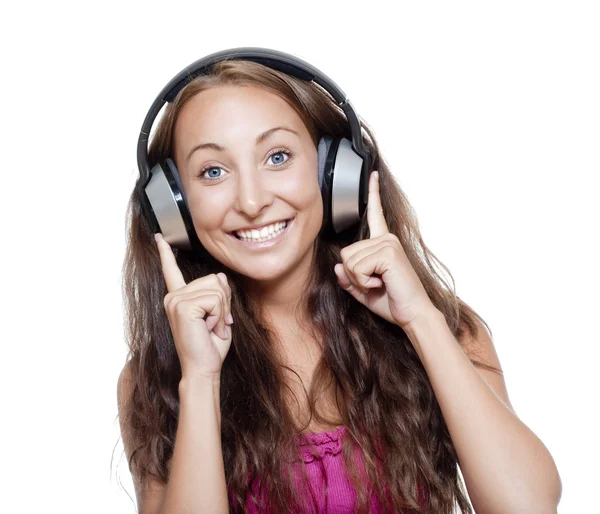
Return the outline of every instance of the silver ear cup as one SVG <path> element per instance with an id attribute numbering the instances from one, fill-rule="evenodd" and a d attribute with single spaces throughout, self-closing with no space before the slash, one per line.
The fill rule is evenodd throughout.
<path id="1" fill-rule="evenodd" d="M 360 221 L 359 208 L 359 199 L 361 172 L 363 161 L 362 157 L 355 152 L 349 139 L 343 138 L 340 142 L 338 147 L 333 165 L 333 177 L 331 207 L 332 222 L 333 228 L 337 234 L 352 226 Z"/>
<path id="2" fill-rule="evenodd" d="M 159 225 L 164 239 L 172 246 L 189 250 L 191 246 L 184 219 L 186 213 L 181 210 L 187 209 L 179 177 L 173 174 L 172 170 L 165 169 L 158 163 L 151 169 L 151 177 L 145 188 L 146 195 Z M 175 167 L 167 160 L 166 166 L 171 168 Z"/>

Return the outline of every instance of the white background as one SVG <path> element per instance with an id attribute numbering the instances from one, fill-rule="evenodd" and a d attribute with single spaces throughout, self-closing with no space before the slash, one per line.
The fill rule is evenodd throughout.
<path id="1" fill-rule="evenodd" d="M 600 18 L 596 1 L 516 1 L 496 2 L 213 2 L 73 2 L 23 3 L 2 11 L 2 191 L 2 374 L 3 512 L 135 513 L 133 486 L 122 450 L 117 416 L 116 381 L 125 359 L 120 274 L 125 245 L 125 205 L 136 178 L 136 142 L 144 116 L 158 92 L 179 70 L 206 54 L 237 46 L 265 46 L 297 55 L 329 75 L 348 95 L 360 115 L 373 127 L 383 153 L 416 210 L 426 244 L 452 272 L 459 296 L 473 306 L 491 326 L 512 403 L 518 415 L 546 444 L 557 464 L 564 485 L 559 513 L 598 512 L 598 373 L 599 316 L 598 175 L 600 168 Z"/>

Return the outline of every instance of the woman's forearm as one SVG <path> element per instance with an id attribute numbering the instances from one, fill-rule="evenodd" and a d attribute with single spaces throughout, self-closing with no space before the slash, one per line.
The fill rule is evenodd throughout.
<path id="1" fill-rule="evenodd" d="M 219 399 L 219 380 L 185 377 L 179 383 L 180 407 L 178 424 L 169 478 L 160 514 L 190 514 L 195 513 L 218 514 L 229 514 L 229 509 L 221 442 L 221 425 Z"/>
<path id="2" fill-rule="evenodd" d="M 501 400 L 476 370 L 452 333 L 442 314 L 436 311 L 405 331 L 415 347 L 426 370 L 450 433 L 473 506 L 478 514 L 495 513 L 555 513 L 560 493 L 560 479 L 552 456 L 541 441 Z"/>

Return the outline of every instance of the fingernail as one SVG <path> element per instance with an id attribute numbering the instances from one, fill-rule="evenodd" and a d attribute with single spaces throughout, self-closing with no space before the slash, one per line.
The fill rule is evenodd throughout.
<path id="1" fill-rule="evenodd" d="M 231 313 L 230 313 L 226 316 L 226 320 L 229 324 L 233 324 L 234 321 Z"/>
<path id="2" fill-rule="evenodd" d="M 379 180 L 379 175 L 378 171 L 374 171 L 373 174 L 375 175 L 375 179 L 378 180 Z"/>
<path id="3" fill-rule="evenodd" d="M 159 233 L 155 233 L 154 236 L 155 242 L 157 242 L 158 244 L 159 239 L 161 236 L 161 234 Z"/>

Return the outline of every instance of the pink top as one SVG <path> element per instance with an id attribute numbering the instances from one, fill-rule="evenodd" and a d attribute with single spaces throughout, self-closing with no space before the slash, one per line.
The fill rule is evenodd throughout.
<path id="1" fill-rule="evenodd" d="M 342 439 L 346 431 L 346 427 L 342 426 L 334 430 L 316 433 L 298 435 L 298 441 L 306 466 L 311 488 L 318 504 L 318 510 L 316 514 L 349 514 L 355 512 L 357 495 L 351 482 L 346 474 L 341 452 L 342 448 Z M 374 514 L 383 514 L 383 509 L 381 503 L 373 493 L 371 499 L 370 512 Z M 246 511 L 250 514 L 260 514 L 248 494 L 246 502 Z M 328 485 L 322 475 L 320 464 L 317 459 L 321 460 L 327 477 Z M 299 491 L 303 484 L 299 479 L 300 473 L 296 473 L 296 483 Z M 357 447 L 355 454 L 356 460 L 362 463 L 360 451 Z M 311 494 L 307 492 L 307 508 L 312 505 Z M 328 505 L 325 504 L 325 490 L 326 484 L 328 488 Z M 259 493 L 254 483 L 252 488 L 255 494 Z M 360 464 L 357 469 L 362 473 Z M 315 447 L 311 453 L 311 444 Z"/>

